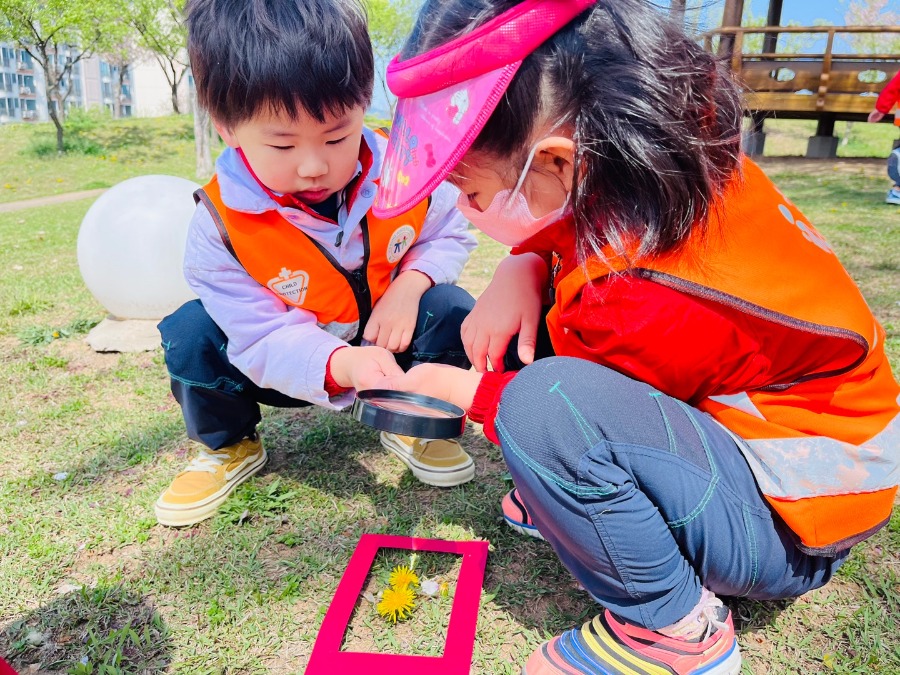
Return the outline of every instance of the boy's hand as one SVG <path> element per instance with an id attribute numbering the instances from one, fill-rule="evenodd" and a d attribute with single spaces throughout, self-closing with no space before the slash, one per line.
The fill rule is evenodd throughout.
<path id="1" fill-rule="evenodd" d="M 387 378 L 377 384 L 377 388 L 418 393 L 451 402 L 467 411 L 471 408 L 475 394 L 482 377 L 481 373 L 442 364 L 426 363 L 414 367 L 399 376 Z"/>
<path id="2" fill-rule="evenodd" d="M 378 388 L 380 382 L 386 378 L 395 378 L 404 375 L 403 371 L 395 360 L 393 354 L 382 348 L 374 346 L 348 347 L 339 349 L 333 353 L 329 361 L 331 376 L 339 386 L 359 390 Z"/>
<path id="3" fill-rule="evenodd" d="M 881 121 L 884 117 L 884 113 L 882 113 L 876 109 L 871 112 L 866 120 L 870 123 L 876 123 Z"/>
<path id="4" fill-rule="evenodd" d="M 500 263 L 489 285 L 477 300 L 473 309 L 463 322 L 461 332 L 464 348 L 470 361 L 478 372 L 486 372 L 488 361 L 496 372 L 504 371 L 503 359 L 511 338 L 518 333 L 518 354 L 521 361 L 526 364 L 533 362 L 536 343 L 538 326 L 541 319 L 542 295 L 547 283 L 548 271 L 545 262 L 535 254 L 528 253 L 519 255 L 510 255 Z"/>
<path id="5" fill-rule="evenodd" d="M 423 273 L 413 270 L 408 270 L 399 274 L 390 284 L 384 294 L 375 305 L 362 337 L 370 343 L 394 353 L 404 352 L 410 345 L 418 316 L 419 302 L 422 296 L 432 285 L 430 278 Z"/>

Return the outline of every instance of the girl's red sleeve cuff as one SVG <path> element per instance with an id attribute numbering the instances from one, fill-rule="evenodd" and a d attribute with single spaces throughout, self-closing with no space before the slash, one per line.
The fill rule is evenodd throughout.
<path id="1" fill-rule="evenodd" d="M 330 356 L 326 365 L 324 388 L 329 397 L 335 397 L 349 390 L 348 389 L 336 383 L 331 372 L 331 359 L 335 353 L 341 349 L 347 348 L 342 346 L 335 350 Z"/>
<path id="2" fill-rule="evenodd" d="M 469 418 L 474 422 L 483 424 L 485 436 L 495 444 L 499 444 L 494 424 L 501 396 L 504 388 L 516 376 L 517 370 L 503 373 L 493 372 L 486 372 L 482 377 L 474 397 L 472 405 L 469 411 Z"/>

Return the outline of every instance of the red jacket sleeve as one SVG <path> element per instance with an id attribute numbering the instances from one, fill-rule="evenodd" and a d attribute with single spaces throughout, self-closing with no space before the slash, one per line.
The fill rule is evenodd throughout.
<path id="1" fill-rule="evenodd" d="M 900 73 L 898 73 L 881 92 L 876 102 L 875 107 L 881 113 L 888 114 L 896 103 L 900 100 Z"/>

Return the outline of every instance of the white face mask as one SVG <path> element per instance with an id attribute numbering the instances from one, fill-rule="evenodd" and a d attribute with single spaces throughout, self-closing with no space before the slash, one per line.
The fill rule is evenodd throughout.
<path id="1" fill-rule="evenodd" d="M 569 193 L 561 207 L 539 218 L 534 216 L 521 189 L 534 157 L 537 145 L 531 151 L 521 174 L 514 189 L 510 190 L 502 190 L 497 193 L 486 210 L 480 211 L 470 206 L 468 198 L 465 194 L 460 194 L 456 208 L 478 229 L 496 241 L 509 246 L 517 246 L 552 224 L 562 219 L 568 211 Z"/>

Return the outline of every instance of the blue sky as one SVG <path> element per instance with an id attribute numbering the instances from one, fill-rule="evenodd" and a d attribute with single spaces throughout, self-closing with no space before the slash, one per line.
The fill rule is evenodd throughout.
<path id="1" fill-rule="evenodd" d="M 813 25 L 816 20 L 821 20 L 828 24 L 837 25 L 844 25 L 844 17 L 849 5 L 849 0 L 783 0 L 782 23 L 795 22 L 801 25 Z M 701 16 L 709 17 L 720 20 L 725 0 L 687 0 L 688 7 L 694 7 L 701 6 Z M 749 9 L 755 17 L 766 17 L 768 7 L 768 0 L 745 0 L 745 12 Z M 900 11 L 900 0 L 889 0 L 885 9 L 889 10 Z"/>

